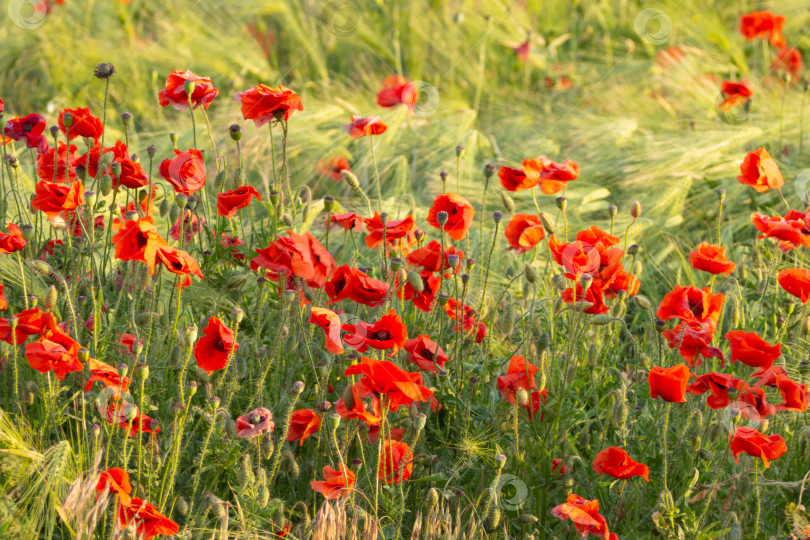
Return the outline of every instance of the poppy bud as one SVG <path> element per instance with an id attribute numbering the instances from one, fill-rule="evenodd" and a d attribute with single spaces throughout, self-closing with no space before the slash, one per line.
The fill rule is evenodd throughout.
<path id="1" fill-rule="evenodd" d="M 563 211 L 566 209 L 567 205 L 567 199 L 561 196 L 556 198 L 556 205 L 559 209 Z"/>
<path id="2" fill-rule="evenodd" d="M 20 229 L 24 239 L 29 242 L 33 240 L 35 233 L 33 226 L 29 224 L 24 224 L 20 226 Z"/>
<path id="3" fill-rule="evenodd" d="M 428 509 L 434 508 L 439 502 L 439 491 L 434 486 L 428 490 L 425 501 Z"/>
<path id="4" fill-rule="evenodd" d="M 538 277 L 539 277 L 537 272 L 530 264 L 526 263 L 524 266 L 524 275 L 528 283 L 533 284 L 537 281 Z"/>
<path id="5" fill-rule="evenodd" d="M 583 273 L 579 280 L 579 283 L 583 291 L 587 291 L 593 283 L 593 276 L 587 273 Z"/>
<path id="6" fill-rule="evenodd" d="M 501 192 L 501 196 L 503 205 L 506 210 L 511 213 L 514 212 L 515 206 L 515 202 L 510 195 L 506 192 Z"/>
<path id="7" fill-rule="evenodd" d="M 244 316 L 245 315 L 243 310 L 237 307 L 238 308 L 233 308 L 231 311 L 231 315 L 233 319 L 237 324 L 241 322 L 243 320 Z"/>
<path id="8" fill-rule="evenodd" d="M 611 323 L 614 319 L 610 315 L 604 314 L 600 314 L 592 317 L 589 322 L 590 325 L 601 326 L 607 325 Z"/>
<path id="9" fill-rule="evenodd" d="M 412 288 L 418 293 L 422 293 L 424 290 L 424 283 L 420 275 L 416 272 L 410 269 L 407 273 L 407 279 Z"/>
<path id="10" fill-rule="evenodd" d="M 554 220 L 550 214 L 540 211 L 539 217 L 544 228 L 548 234 L 554 234 L 556 230 L 556 227 L 554 223 Z"/>
<path id="11" fill-rule="evenodd" d="M 426 415 L 422 413 L 418 413 L 414 419 L 414 426 L 418 433 L 423 430 L 426 424 Z"/>
<path id="12" fill-rule="evenodd" d="M 350 170 L 346 169 L 342 169 L 340 172 L 347 184 L 349 184 L 352 188 L 356 189 L 360 189 L 360 184 L 358 179 Z"/>
<path id="13" fill-rule="evenodd" d="M 522 525 L 531 525 L 538 522 L 538 517 L 531 514 L 523 514 L 518 517 L 518 522 Z"/>
<path id="14" fill-rule="evenodd" d="M 51 218 L 49 222 L 52 228 L 58 231 L 64 231 L 66 228 L 66 223 L 64 219 L 60 216 L 56 216 Z"/>
<path id="15" fill-rule="evenodd" d="M 632 298 L 638 308 L 647 311 L 651 311 L 652 307 L 650 300 L 646 297 L 641 295 L 637 295 Z"/>
<path id="16" fill-rule="evenodd" d="M 633 201 L 631 208 L 630 213 L 633 218 L 637 218 L 641 216 L 642 212 L 641 204 L 637 201 Z"/>
<path id="17" fill-rule="evenodd" d="M 515 393 L 515 399 L 517 404 L 524 407 L 528 405 L 529 397 L 528 392 L 523 388 L 519 388 Z"/>
<path id="18" fill-rule="evenodd" d="M 445 211 L 439 211 L 436 215 L 436 219 L 438 224 L 443 227 L 447 222 L 449 218 L 449 214 Z"/>
<path id="19" fill-rule="evenodd" d="M 723 203 L 726 197 L 726 190 L 724 189 L 718 189 L 716 192 L 718 196 L 718 199 L 721 204 Z"/>
<path id="20" fill-rule="evenodd" d="M 188 209 L 193 211 L 196 207 L 199 200 L 197 197 L 193 195 L 189 195 L 187 198 L 186 202 L 186 206 Z"/>
<path id="21" fill-rule="evenodd" d="M 289 449 L 285 448 L 283 455 L 285 462 L 285 466 L 288 472 L 293 479 L 297 479 L 300 475 L 300 467 L 293 454 Z"/>
<path id="22" fill-rule="evenodd" d="M 461 155 L 465 149 L 466 148 L 462 145 L 458 145 L 456 148 L 456 153 L 457 157 Z"/>
<path id="23" fill-rule="evenodd" d="M 484 527 L 489 531 L 493 531 L 497 527 L 500 522 L 501 517 L 501 513 L 500 508 L 495 505 L 492 505 L 487 515 L 483 521 Z"/>
<path id="24" fill-rule="evenodd" d="M 48 290 L 45 297 L 44 302 L 44 306 L 47 311 L 52 311 L 56 305 L 58 298 L 58 291 L 54 285 L 51 285 Z"/>
<path id="25" fill-rule="evenodd" d="M 447 294 L 445 293 L 441 293 L 437 295 L 437 296 L 439 303 L 442 307 L 446 305 L 451 297 Z"/>
<path id="26" fill-rule="evenodd" d="M 507 457 L 503 454 L 497 454 L 495 457 L 499 470 L 503 468 L 507 460 Z"/>
<path id="27" fill-rule="evenodd" d="M 121 163 L 116 161 L 117 162 L 113 162 L 110 166 L 112 172 L 115 176 L 116 177 L 120 176 L 121 172 Z"/>
<path id="28" fill-rule="evenodd" d="M 288 227 L 293 227 L 294 225 L 294 221 L 291 215 L 287 213 L 283 213 L 282 218 L 283 223 Z"/>
<path id="29" fill-rule="evenodd" d="M 617 215 L 618 207 L 615 205 L 610 205 L 608 209 L 610 218 L 611 217 L 615 217 Z"/>

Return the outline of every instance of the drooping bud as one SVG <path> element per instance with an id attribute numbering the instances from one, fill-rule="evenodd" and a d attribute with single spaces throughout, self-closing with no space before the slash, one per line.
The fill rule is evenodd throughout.
<path id="1" fill-rule="evenodd" d="M 533 284 L 537 281 L 539 277 L 537 272 L 528 262 L 524 266 L 524 274 L 527 282 Z"/>

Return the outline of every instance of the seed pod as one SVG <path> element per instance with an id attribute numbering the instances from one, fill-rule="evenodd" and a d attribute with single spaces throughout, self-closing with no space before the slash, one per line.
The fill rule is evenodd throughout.
<path id="1" fill-rule="evenodd" d="M 537 281 L 538 277 L 538 272 L 528 263 L 524 265 L 524 273 L 527 283 L 533 284 Z"/>
<path id="2" fill-rule="evenodd" d="M 697 435 L 692 438 L 692 444 L 693 450 L 698 453 L 701 449 L 702 443 L 702 439 L 700 435 Z"/>
<path id="3" fill-rule="evenodd" d="M 601 315 L 596 315 L 591 318 L 589 322 L 590 325 L 600 326 L 604 326 L 610 324 L 614 318 L 609 315 L 605 314 L 599 314 Z"/>
<path id="4" fill-rule="evenodd" d="M 705 448 L 701 448 L 697 453 L 699 458 L 707 463 L 712 461 L 712 455 L 709 450 Z"/>
<path id="5" fill-rule="evenodd" d="M 435 487 L 431 487 L 428 491 L 425 501 L 428 509 L 434 508 L 439 502 L 439 491 Z"/>
<path id="6" fill-rule="evenodd" d="M 169 214 L 169 219 L 171 223 L 176 223 L 178 220 L 180 216 L 180 209 L 177 205 L 173 205 L 170 207 Z"/>
<path id="7" fill-rule="evenodd" d="M 44 306 L 47 311 L 52 311 L 55 307 L 57 303 L 58 299 L 58 292 L 57 288 L 53 285 L 51 285 L 48 290 L 44 300 Z"/>
<path id="8" fill-rule="evenodd" d="M 521 514 L 517 520 L 521 525 L 530 525 L 538 522 L 538 517 L 534 515 L 530 514 Z"/>
<path id="9" fill-rule="evenodd" d="M 185 498 L 179 495 L 175 503 L 175 507 L 180 515 L 184 517 L 187 516 L 189 509 L 189 505 Z"/>
<path id="10" fill-rule="evenodd" d="M 261 439 L 261 453 L 264 459 L 270 459 L 274 453 L 275 448 L 273 439 L 269 436 L 266 436 Z"/>
<path id="11" fill-rule="evenodd" d="M 550 340 L 550 336 L 548 332 L 542 332 L 539 336 L 536 343 L 538 352 L 542 352 L 547 350 Z"/>
<path id="12" fill-rule="evenodd" d="M 290 450 L 285 448 L 283 452 L 283 457 L 285 460 L 285 465 L 289 474 L 292 478 L 297 480 L 300 474 L 300 467 L 293 454 Z"/>
<path id="13" fill-rule="evenodd" d="M 501 517 L 501 513 L 500 509 L 495 505 L 491 505 L 488 513 L 483 522 L 484 527 L 489 531 L 493 531 L 497 527 L 500 522 Z"/>

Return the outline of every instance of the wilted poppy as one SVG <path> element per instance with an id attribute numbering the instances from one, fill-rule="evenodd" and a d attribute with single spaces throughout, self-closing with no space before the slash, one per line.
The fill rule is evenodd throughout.
<path id="1" fill-rule="evenodd" d="M 660 398 L 668 402 L 686 402 L 686 392 L 691 374 L 687 364 L 680 364 L 669 368 L 664 368 L 656 366 L 651 369 L 648 376 L 648 380 L 650 387 L 650 394 L 651 398 Z"/>
<path id="2" fill-rule="evenodd" d="M 365 395 L 373 394 L 379 396 L 386 395 L 389 409 L 395 411 L 402 405 L 409 405 L 415 401 L 427 402 L 434 393 L 422 385 L 422 373 L 412 373 L 403 370 L 391 362 L 374 360 L 363 356 L 359 364 L 351 365 L 344 371 L 344 375 L 362 375 L 358 383 Z"/>
<path id="3" fill-rule="evenodd" d="M 411 82 L 406 78 L 399 75 L 390 75 L 383 80 L 383 88 L 377 93 L 377 104 L 383 107 L 394 107 L 401 104 L 406 106 L 409 110 L 413 112 L 418 98 L 418 90 L 415 84 Z"/>
<path id="4" fill-rule="evenodd" d="M 160 513 L 154 505 L 134 496 L 130 501 L 128 505 L 119 505 L 117 512 L 119 525 L 122 530 L 134 523 L 137 537 L 143 540 L 150 540 L 156 536 L 161 535 L 171 536 L 179 532 L 179 525 L 164 515 Z"/>
<path id="5" fill-rule="evenodd" d="M 733 363 L 737 361 L 741 362 L 749 366 L 759 368 L 769 368 L 781 354 L 781 343 L 771 345 L 763 339 L 755 332 L 748 332 L 740 330 L 726 332 L 725 338 L 729 341 L 731 361 Z"/>
<path id="6" fill-rule="evenodd" d="M 252 88 L 236 95 L 236 100 L 241 102 L 241 110 L 243 117 L 247 120 L 253 120 L 256 127 L 261 127 L 273 119 L 288 121 L 291 115 L 296 111 L 303 111 L 302 99 L 294 91 L 281 85 L 275 89 L 262 83 Z"/>
<path id="7" fill-rule="evenodd" d="M 213 86 L 211 77 L 201 77 L 188 70 L 173 70 L 167 77 L 165 87 L 158 92 L 160 105 L 164 107 L 170 105 L 176 110 L 186 110 L 191 102 L 193 109 L 202 106 L 205 111 L 220 91 Z M 194 84 L 190 99 L 185 87 L 186 81 Z"/>
<path id="8" fill-rule="evenodd" d="M 27 245 L 27 242 L 23 236 L 21 229 L 16 224 L 9 222 L 7 226 L 8 232 L 4 232 L 0 231 L 0 254 L 9 254 L 21 250 Z"/>
<path id="9" fill-rule="evenodd" d="M 7 120 L 4 132 L 5 137 L 11 138 L 16 141 L 25 141 L 27 148 L 36 148 L 39 154 L 48 150 L 48 141 L 44 133 L 47 126 L 47 122 L 43 116 L 36 114 L 31 114 L 21 118 L 15 117 Z"/>
<path id="10" fill-rule="evenodd" d="M 407 328 L 393 309 L 372 324 L 361 321 L 356 324 L 345 324 L 341 327 L 346 333 L 344 340 L 346 344 L 362 353 L 371 348 L 379 350 L 391 350 L 389 356 L 395 354 L 404 344 L 407 338 Z"/>
<path id="11" fill-rule="evenodd" d="M 337 182 L 341 181 L 344 177 L 340 172 L 344 170 L 351 171 L 350 165 L 347 159 L 341 155 L 337 155 L 327 159 L 319 161 L 317 167 L 319 174 L 330 177 Z"/>
<path id="12" fill-rule="evenodd" d="M 355 486 L 355 476 L 353 472 L 344 466 L 340 464 L 340 471 L 334 469 L 328 465 L 323 468 L 324 481 L 311 481 L 310 485 L 313 490 L 323 495 L 327 499 L 335 499 L 348 496 L 350 492 Z"/>
<path id="13" fill-rule="evenodd" d="M 222 193 L 218 193 L 217 198 L 217 209 L 218 215 L 230 219 L 241 209 L 250 206 L 251 198 L 254 197 L 261 202 L 261 197 L 257 190 L 251 186 L 240 186 L 242 187 Z"/>
<path id="14" fill-rule="evenodd" d="M 623 448 L 612 446 L 599 452 L 596 456 L 592 464 L 593 470 L 598 474 L 605 474 L 618 479 L 626 480 L 635 476 L 639 476 L 649 483 L 649 467 L 632 459 Z"/>
<path id="15" fill-rule="evenodd" d="M 358 269 L 344 264 L 336 270 L 324 289 L 331 303 L 346 299 L 371 307 L 378 307 L 385 302 L 390 288 L 388 283 L 372 278 Z"/>
<path id="16" fill-rule="evenodd" d="M 387 125 L 383 122 L 379 116 L 359 117 L 355 115 L 351 115 L 350 119 L 350 123 L 342 126 L 345 132 L 353 138 L 357 138 L 365 136 L 370 136 L 383 134 L 387 129 Z"/>
<path id="17" fill-rule="evenodd" d="M 765 192 L 771 189 L 779 189 L 785 184 L 779 167 L 776 162 L 764 148 L 760 148 L 747 154 L 742 163 L 740 169 L 741 174 L 737 178 L 741 184 L 752 186 L 759 193 Z"/>
<path id="18" fill-rule="evenodd" d="M 595 499 L 589 501 L 575 494 L 572 494 L 567 497 L 566 502 L 555 507 L 551 511 L 551 515 L 561 520 L 569 520 L 573 523 L 575 528 L 582 537 L 592 534 L 603 538 L 606 540 L 618 540 L 617 536 L 609 532 L 605 518 L 599 512 L 599 501 Z"/>
<path id="19" fill-rule="evenodd" d="M 727 406 L 731 403 L 731 399 L 728 393 L 731 389 L 738 390 L 746 386 L 744 381 L 733 377 L 733 375 L 729 374 L 711 372 L 696 377 L 696 380 L 687 386 L 687 392 L 691 394 L 700 395 L 709 392 L 706 402 L 709 407 L 713 409 L 721 409 Z"/>
<path id="20" fill-rule="evenodd" d="M 154 275 L 154 269 L 157 259 L 157 251 L 158 247 L 166 244 L 164 239 L 159 234 L 152 216 L 144 216 L 137 220 L 129 220 L 112 238 L 115 248 L 115 258 L 123 261 L 136 260 L 144 263 L 148 266 L 150 273 Z"/>
<path id="21" fill-rule="evenodd" d="M 175 157 L 171 159 L 166 159 L 161 162 L 159 170 L 164 179 L 169 182 L 177 193 L 181 193 L 186 195 L 190 195 L 201 189 L 205 185 L 206 179 L 206 173 L 205 164 L 200 151 L 195 149 L 190 149 L 186 152 L 175 149 Z"/>
<path id="22" fill-rule="evenodd" d="M 47 181 L 40 181 L 35 186 L 36 195 L 31 203 L 31 207 L 35 210 L 39 210 L 46 214 L 49 218 L 59 215 L 62 211 L 68 210 L 72 210 L 86 203 L 84 195 L 85 191 L 83 184 L 78 180 L 71 184 L 66 184 Z"/>
<path id="23" fill-rule="evenodd" d="M 545 231 L 539 216 L 519 213 L 514 215 L 505 228 L 505 236 L 511 248 L 519 253 L 524 253 L 528 251 L 540 242 L 545 236 Z"/>
<path id="24" fill-rule="evenodd" d="M 272 412 L 265 408 L 261 407 L 253 410 L 248 413 L 238 417 L 235 423 L 237 437 L 243 439 L 251 439 L 267 432 L 272 433 L 274 430 L 274 425 Z"/>
<path id="25" fill-rule="evenodd" d="M 725 247 L 717 246 L 706 242 L 702 242 L 695 251 L 690 252 L 689 256 L 692 267 L 697 270 L 702 270 L 712 274 L 723 274 L 727 275 L 731 274 L 736 266 L 734 262 L 729 261 L 725 253 Z"/>
<path id="26" fill-rule="evenodd" d="M 468 230 L 472 224 L 475 213 L 473 206 L 463 196 L 452 193 L 446 193 L 438 195 L 429 211 L 427 218 L 428 223 L 434 227 L 442 229 L 450 235 L 456 241 L 463 239 L 466 235 Z M 439 224 L 437 216 L 439 212 L 445 212 L 448 217 L 444 225 Z"/>
<path id="27" fill-rule="evenodd" d="M 800 299 L 803 304 L 810 300 L 810 271 L 799 268 L 781 270 L 778 276 L 778 282 L 783 289 L 790 294 Z"/>
<path id="28" fill-rule="evenodd" d="M 409 446 L 405 443 L 393 440 L 386 440 L 383 444 L 379 459 L 379 463 L 378 478 L 386 484 L 392 484 L 406 481 L 411 475 L 413 467 L 413 454 Z"/>
<path id="29" fill-rule="evenodd" d="M 194 350 L 194 354 L 198 365 L 210 375 L 213 371 L 217 371 L 226 367 L 229 356 L 240 347 L 234 340 L 234 332 L 229 328 L 217 317 L 209 317 L 207 327 L 203 330 L 204 336 L 198 340 Z"/>
<path id="30" fill-rule="evenodd" d="M 300 439 L 299 446 L 302 446 L 304 441 L 320 429 L 321 419 L 317 412 L 313 409 L 299 409 L 292 412 L 290 416 L 288 428 L 286 434 L 286 439 L 289 443 Z"/>
<path id="31" fill-rule="evenodd" d="M 441 369 L 448 360 L 446 353 L 428 336 L 420 334 L 417 338 L 407 340 L 403 348 L 408 352 L 407 360 L 417 365 L 420 369 L 434 373 Z"/>
<path id="32" fill-rule="evenodd" d="M 65 109 L 60 112 L 58 116 L 58 125 L 62 132 L 67 135 L 69 140 L 79 137 L 92 139 L 94 143 L 98 143 L 104 131 L 104 127 L 101 120 L 91 114 L 89 108 L 83 108 L 79 107 L 74 109 Z M 64 116 L 67 112 L 73 116 L 71 125 L 67 127 L 64 122 Z"/>
<path id="33" fill-rule="evenodd" d="M 757 457 L 762 459 L 764 467 L 768 469 L 771 460 L 777 459 L 783 455 L 787 450 L 784 439 L 780 436 L 776 434 L 767 436 L 751 428 L 741 426 L 736 428 L 731 438 L 730 448 L 737 462 L 739 463 L 739 454 L 745 453 L 753 457 Z"/>
<path id="34" fill-rule="evenodd" d="M 269 270 L 268 277 L 274 281 L 278 281 L 279 273 L 290 274 L 304 280 L 311 288 L 322 288 L 330 277 L 334 274 L 336 267 L 333 257 L 311 233 L 307 232 L 303 235 L 288 230 L 287 237 L 279 236 L 277 240 L 271 242 L 268 248 L 255 250 L 258 255 L 250 261 L 250 267 L 253 271 L 260 267 Z"/>
<path id="35" fill-rule="evenodd" d="M 781 15 L 776 15 L 768 11 L 756 11 L 741 15 L 739 31 L 748 41 L 753 40 L 761 37 L 769 39 L 772 46 L 779 48 L 785 47 L 786 41 L 782 33 L 782 27 L 786 19 Z"/>

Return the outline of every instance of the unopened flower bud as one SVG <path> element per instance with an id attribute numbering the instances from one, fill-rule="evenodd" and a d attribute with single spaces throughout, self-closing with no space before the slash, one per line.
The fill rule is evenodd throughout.
<path id="1" fill-rule="evenodd" d="M 561 196 L 556 198 L 556 205 L 559 209 L 564 211 L 566 209 L 567 205 L 567 198 Z"/>
<path id="2" fill-rule="evenodd" d="M 492 215 L 494 223 L 499 224 L 502 219 L 504 214 L 500 211 L 494 211 Z"/>
<path id="3" fill-rule="evenodd" d="M 634 201 L 631 207 L 630 213 L 632 217 L 636 218 L 640 217 L 642 213 L 642 209 L 641 205 L 638 201 Z"/>
<path id="4" fill-rule="evenodd" d="M 296 394 L 300 395 L 304 391 L 305 385 L 302 381 L 297 381 L 293 384 L 292 389 L 292 391 Z"/>

